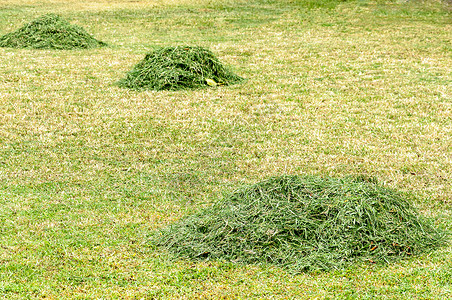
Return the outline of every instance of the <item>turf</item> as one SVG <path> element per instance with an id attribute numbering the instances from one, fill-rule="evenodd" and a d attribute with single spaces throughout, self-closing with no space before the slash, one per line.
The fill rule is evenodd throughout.
<path id="1" fill-rule="evenodd" d="M 134 67 L 119 84 L 122 87 L 139 90 L 169 90 L 192 89 L 201 88 L 210 85 L 227 85 L 241 82 L 244 79 L 234 74 L 220 62 L 216 56 L 210 51 L 201 47 L 185 46 L 176 46 L 174 47 L 162 47 L 146 55 L 145 58 Z"/>
<path id="2" fill-rule="evenodd" d="M 275 265 L 240 264 L 226 261 L 179 259 L 163 248 L 155 249 L 148 244 L 150 233 L 205 208 L 240 186 L 283 174 L 327 175 L 333 177 L 364 173 L 377 178 L 382 185 L 409 194 L 408 199 L 421 215 L 435 220 L 435 226 L 452 229 L 452 94 L 451 17 L 438 1 L 358 0 L 345 2 L 337 0 L 335 8 L 305 8 L 306 0 L 277 1 L 261 0 L 204 0 L 138 1 L 108 0 L 1 0 L 0 5 L 0 37 L 49 12 L 57 13 L 113 46 L 90 50 L 44 51 L 0 48 L 0 299 L 337 299 L 450 299 L 452 294 L 452 243 L 435 251 L 412 255 L 389 264 L 364 263 L 328 272 L 304 272 L 295 275 Z M 243 84 L 195 90 L 153 92 L 124 89 L 114 85 L 155 46 L 198 45 L 212 50 L 223 63 L 248 80 Z"/>
<path id="3" fill-rule="evenodd" d="M 431 225 L 429 221 L 418 216 L 417 212 L 401 194 L 379 185 L 374 181 L 364 177 L 350 178 L 282 176 L 272 178 L 250 186 L 246 186 L 226 197 L 221 201 L 197 214 L 192 215 L 159 232 L 156 243 L 167 248 L 179 256 L 194 259 L 219 259 L 243 263 L 269 263 L 285 267 L 292 271 L 323 270 L 342 268 L 356 262 L 385 263 L 423 252 L 441 245 L 445 236 Z"/>
<path id="4" fill-rule="evenodd" d="M 6 34 L 0 37 L 0 47 L 20 48 L 43 49 L 56 49 L 61 50 L 86 49 L 106 46 L 106 43 L 97 40 L 89 34 L 81 27 L 71 24 L 60 16 L 55 14 L 46 14 L 25 25 L 16 31 Z"/>

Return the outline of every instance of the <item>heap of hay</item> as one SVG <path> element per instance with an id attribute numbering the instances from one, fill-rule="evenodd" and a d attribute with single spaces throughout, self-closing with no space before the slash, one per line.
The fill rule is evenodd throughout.
<path id="1" fill-rule="evenodd" d="M 81 49 L 85 49 L 105 46 L 105 43 L 97 40 L 89 34 L 82 28 L 76 25 L 71 24 L 57 15 L 53 14 L 47 14 L 31 22 L 14 32 L 12 32 L 0 37 L 0 47 L 22 48 L 39 49 L 60 49 L 64 50 Z"/>
<path id="2" fill-rule="evenodd" d="M 200 47 L 182 46 L 174 47 L 162 47 L 146 55 L 144 59 L 140 62 L 119 82 L 119 86 L 137 90 L 175 90 L 200 88 L 209 85 L 227 85 L 241 82 L 244 79 L 234 74 L 230 70 L 223 66 L 211 51 Z"/>
<path id="3" fill-rule="evenodd" d="M 221 201 L 158 232 L 155 237 L 157 245 L 162 246 L 181 257 L 193 259 L 219 259 L 242 263 L 275 264 L 296 272 L 311 270 L 326 270 L 345 267 L 355 262 L 387 262 L 429 250 L 444 243 L 446 236 L 436 229 L 426 220 L 418 216 L 413 207 L 398 193 L 366 179 L 284 176 L 272 178 L 254 185 L 245 187 L 233 193 Z"/>

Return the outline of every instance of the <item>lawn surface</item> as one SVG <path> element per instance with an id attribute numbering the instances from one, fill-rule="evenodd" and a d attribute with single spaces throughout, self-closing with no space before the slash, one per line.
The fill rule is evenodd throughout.
<path id="1" fill-rule="evenodd" d="M 4 0 L 0 3 L 0 36 L 48 12 L 57 13 L 111 46 L 99 49 L 71 51 L 0 49 L 0 298 L 9 299 L 287 299 L 299 298 L 340 299 L 445 299 L 452 296 L 452 246 L 391 265 L 364 264 L 344 270 L 296 274 L 271 266 L 238 265 L 227 262 L 204 262 L 178 261 L 149 243 L 150 233 L 206 206 L 242 185 L 285 174 L 304 174 L 338 176 L 361 174 L 375 177 L 384 185 L 407 193 L 421 213 L 443 228 L 452 228 L 452 29 L 451 6 L 439 1 L 231 0 L 116 1 Z M 196 45 L 208 48 L 237 74 L 248 79 L 246 83 L 191 91 L 140 92 L 120 88 L 116 84 L 145 54 L 159 46 Z"/>

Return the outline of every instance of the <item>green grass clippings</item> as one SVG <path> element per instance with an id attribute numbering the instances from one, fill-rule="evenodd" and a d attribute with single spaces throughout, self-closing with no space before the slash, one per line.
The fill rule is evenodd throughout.
<path id="1" fill-rule="evenodd" d="M 423 252 L 441 244 L 444 236 L 426 220 L 418 216 L 415 209 L 398 193 L 368 180 L 349 178 L 283 176 L 274 177 L 260 183 L 242 188 L 228 196 L 223 200 L 197 214 L 189 216 L 161 231 L 157 243 L 182 257 L 194 259 L 219 259 L 242 263 L 267 263 L 282 266 L 296 272 L 308 270 L 329 270 L 343 267 L 355 262 L 383 263 Z"/>
<path id="2" fill-rule="evenodd" d="M 47 14 L 25 25 L 16 31 L 7 34 L 0 37 L 0 47 L 20 48 L 43 49 L 74 50 L 72 49 L 86 49 L 100 47 L 107 44 L 97 40 L 89 34 L 81 27 L 71 24 L 56 14 Z"/>
<path id="3" fill-rule="evenodd" d="M 215 55 L 210 51 L 201 47 L 183 46 L 178 46 L 174 47 L 162 47 L 146 55 L 144 59 L 135 66 L 118 84 L 122 87 L 139 90 L 169 90 L 192 89 L 204 87 L 210 85 L 227 85 L 241 82 L 244 79 L 234 74 L 230 70 L 223 66 Z"/>

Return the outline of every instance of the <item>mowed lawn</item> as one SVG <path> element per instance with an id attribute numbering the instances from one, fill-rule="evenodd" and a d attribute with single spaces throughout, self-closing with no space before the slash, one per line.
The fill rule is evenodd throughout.
<path id="1" fill-rule="evenodd" d="M 452 9 L 451 1 L 219 0 L 125 1 L 2 0 L 0 4 L 0 35 L 6 34 L 46 13 L 54 12 L 111 45 L 105 48 L 73 51 L 31 50 L 0 48 L 0 299 L 402 299 L 446 299 L 452 296 L 452 246 L 387 265 L 365 263 L 343 270 L 294 274 L 276 267 L 261 265 L 239 265 L 224 261 L 196 262 L 176 259 L 150 242 L 152 232 L 208 205 L 242 185 L 285 174 L 341 176 L 360 174 L 376 177 L 382 185 L 405 192 L 422 215 L 433 219 L 438 228 L 452 228 Z M 242 84 L 181 91 L 131 91 L 115 85 L 147 53 L 159 46 L 200 45 L 211 50 L 237 74 L 248 79 Z"/>

